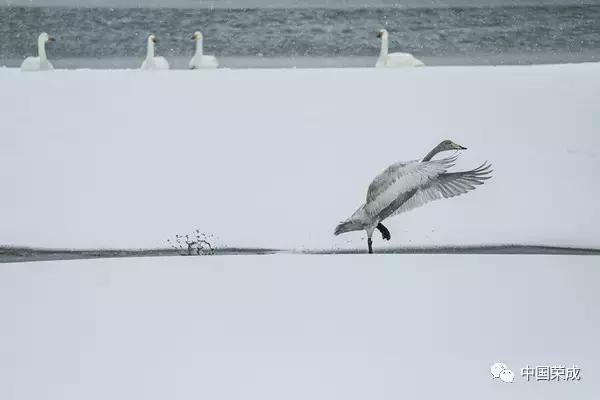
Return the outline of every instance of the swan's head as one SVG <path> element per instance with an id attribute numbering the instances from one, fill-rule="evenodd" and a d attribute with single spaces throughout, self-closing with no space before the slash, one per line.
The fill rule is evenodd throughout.
<path id="1" fill-rule="evenodd" d="M 437 146 L 438 150 L 439 151 L 462 150 L 466 150 L 467 148 L 456 143 L 450 140 L 444 140 Z"/>
<path id="2" fill-rule="evenodd" d="M 152 35 L 149 35 L 148 39 L 148 43 L 157 43 L 158 41 L 158 40 L 154 34 L 150 34 Z"/>
<path id="3" fill-rule="evenodd" d="M 197 32 L 194 32 L 192 36 L 192 40 L 199 40 L 203 38 L 203 36 L 201 32 L 199 31 L 195 31 Z"/>
<path id="4" fill-rule="evenodd" d="M 387 38 L 388 36 L 388 31 L 385 29 L 380 29 L 377 34 L 377 38 Z"/>
<path id="5" fill-rule="evenodd" d="M 54 42 L 55 40 L 55 38 L 49 35 L 45 32 L 44 32 L 39 35 L 38 41 L 45 43 L 50 42 Z"/>

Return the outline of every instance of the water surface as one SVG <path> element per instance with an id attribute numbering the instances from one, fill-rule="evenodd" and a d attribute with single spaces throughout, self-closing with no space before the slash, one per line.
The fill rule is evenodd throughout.
<path id="1" fill-rule="evenodd" d="M 411 52 L 429 64 L 471 65 L 476 64 L 528 64 L 600 61 L 600 6 L 584 6 L 539 6 L 468 8 L 400 8 L 394 7 L 372 8 L 215 9 L 95 8 L 38 8 L 0 7 L 0 65 L 18 66 L 23 58 L 35 52 L 38 32 L 46 31 L 57 37 L 58 42 L 49 45 L 48 53 L 57 68 L 137 68 L 145 54 L 146 36 L 152 32 L 159 38 L 158 53 L 167 57 L 175 68 L 185 68 L 193 51 L 192 32 L 201 29 L 205 35 L 205 51 L 220 57 L 224 66 L 236 68 L 251 67 L 306 67 L 369 66 L 374 63 L 380 44 L 374 33 L 383 26 L 392 34 L 391 50 Z"/>

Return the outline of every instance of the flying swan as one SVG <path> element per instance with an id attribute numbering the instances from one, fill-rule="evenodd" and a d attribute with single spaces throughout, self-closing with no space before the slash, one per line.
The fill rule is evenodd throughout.
<path id="1" fill-rule="evenodd" d="M 38 40 L 38 57 L 28 57 L 22 62 L 21 67 L 21 71 L 31 71 L 50 70 L 54 69 L 52 64 L 48 60 L 46 55 L 45 44 L 48 42 L 54 42 L 56 39 L 44 32 L 39 35 Z"/>
<path id="2" fill-rule="evenodd" d="M 458 157 L 457 155 L 438 160 L 430 160 L 437 154 L 444 151 L 467 149 L 449 140 L 444 140 L 433 149 L 421 160 L 394 163 L 374 178 L 368 188 L 366 202 L 347 219 L 339 224 L 335 229 L 335 235 L 352 231 L 365 230 L 368 236 L 368 252 L 372 254 L 372 236 L 376 227 L 381 233 L 383 238 L 387 240 L 391 238 L 389 231 L 381 222 L 387 218 L 419 207 L 429 202 L 437 199 L 454 197 L 475 189 L 479 185 L 491 177 L 491 165 L 486 162 L 474 169 L 468 171 L 448 172 Z"/>
<path id="3" fill-rule="evenodd" d="M 381 39 L 381 45 L 380 54 L 375 66 L 378 68 L 403 67 L 411 67 L 424 66 L 425 64 L 420 60 L 408 53 L 388 53 L 389 45 L 389 34 L 387 30 L 383 29 L 377 33 L 377 37 Z"/>
<path id="4" fill-rule="evenodd" d="M 141 66 L 141 69 L 148 70 L 169 70 L 169 64 L 167 60 L 163 57 L 158 56 L 158 57 L 153 56 L 155 53 L 154 44 L 158 42 L 154 34 L 150 34 L 147 40 L 147 53 L 146 57 Z"/>
<path id="5" fill-rule="evenodd" d="M 218 67 L 218 62 L 215 56 L 203 54 L 203 35 L 200 31 L 196 31 L 192 36 L 192 40 L 196 41 L 196 46 L 194 55 L 189 63 L 189 69 L 213 69 Z"/>

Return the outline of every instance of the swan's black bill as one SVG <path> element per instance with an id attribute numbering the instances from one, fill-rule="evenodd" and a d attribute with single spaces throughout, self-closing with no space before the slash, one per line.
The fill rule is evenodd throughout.
<path id="1" fill-rule="evenodd" d="M 49 38 L 48 36 L 48 42 L 55 42 L 56 40 L 55 38 L 50 36 Z"/>
<path id="2" fill-rule="evenodd" d="M 467 148 L 454 142 L 450 140 L 447 140 L 442 143 L 447 143 L 451 149 L 456 150 L 466 150 Z"/>

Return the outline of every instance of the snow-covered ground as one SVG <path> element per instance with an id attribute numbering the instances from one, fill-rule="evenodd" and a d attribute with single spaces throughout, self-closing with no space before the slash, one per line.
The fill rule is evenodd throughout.
<path id="1" fill-rule="evenodd" d="M 245 399 L 276 400 L 429 399 L 501 400 L 562 399 L 595 400 L 600 392 L 600 315 L 596 309 L 600 301 L 598 257 L 591 256 L 361 255 L 332 256 L 274 255 L 270 256 L 188 257 L 45 262 L 0 265 L 0 398 L 4 400 L 150 400 Z M 575 382 L 527 382 L 520 374 L 525 366 L 579 366 L 582 380 Z M 517 375 L 511 385 L 492 378 L 489 367 L 495 362 L 505 362 Z"/>
<path id="2" fill-rule="evenodd" d="M 55 71 L 51 73 L 23 73 L 14 69 L 0 69 L 0 183 L 0 244 L 58 247 L 158 247 L 175 234 L 197 228 L 217 236 L 219 245 L 302 249 L 365 248 L 363 232 L 333 237 L 333 227 L 363 203 L 369 181 L 391 162 L 420 158 L 442 139 L 449 138 L 469 148 L 461 156 L 458 168 L 472 168 L 487 159 L 494 164 L 494 178 L 472 193 L 454 199 L 439 201 L 387 222 L 394 238 L 387 244 L 376 238 L 375 249 L 385 246 L 519 243 L 587 247 L 599 247 L 600 141 L 600 64 L 510 67 L 437 67 L 409 70 L 341 69 L 311 70 L 240 70 L 147 72 L 137 71 Z"/>

